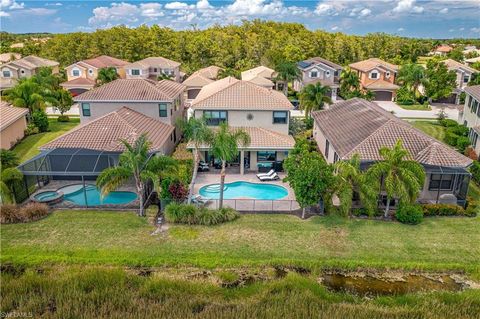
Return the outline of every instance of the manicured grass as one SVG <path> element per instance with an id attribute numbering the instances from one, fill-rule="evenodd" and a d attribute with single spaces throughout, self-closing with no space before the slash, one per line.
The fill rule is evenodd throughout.
<path id="1" fill-rule="evenodd" d="M 441 141 L 444 141 L 446 130 L 447 129 L 436 122 L 438 121 L 412 121 L 411 124 L 418 129 L 419 129 L 425 133 Z"/>
<path id="2" fill-rule="evenodd" d="M 165 234 L 152 236 L 153 227 L 147 221 L 131 213 L 91 211 L 57 211 L 42 221 L 26 224 L 2 225 L 1 244 L 1 261 L 31 264 L 50 262 L 123 265 L 187 265 L 206 267 L 281 264 L 293 264 L 314 268 L 328 266 L 351 267 L 389 267 L 409 269 L 449 269 L 464 270 L 480 276 L 480 218 L 427 218 L 422 224 L 415 226 L 404 225 L 396 222 L 385 222 L 370 220 L 349 220 L 336 217 L 316 217 L 306 220 L 287 215 L 244 215 L 236 221 L 216 226 L 195 226 L 171 225 Z"/>
<path id="3" fill-rule="evenodd" d="M 420 104 L 409 105 L 405 105 L 397 104 L 397 105 L 406 110 L 413 110 L 430 111 L 431 109 L 431 108 L 428 104 L 427 106 Z"/>
<path id="4" fill-rule="evenodd" d="M 31 158 L 40 153 L 41 152 L 37 149 L 41 146 L 51 141 L 56 138 L 75 127 L 80 123 L 80 118 L 71 118 L 69 122 L 58 122 L 56 118 L 49 118 L 49 127 L 50 131 L 29 136 L 25 138 L 18 144 L 12 149 L 19 157 L 21 163 Z"/>

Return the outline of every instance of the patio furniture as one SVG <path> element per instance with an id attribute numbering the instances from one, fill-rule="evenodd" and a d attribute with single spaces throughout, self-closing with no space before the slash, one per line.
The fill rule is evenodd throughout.
<path id="1" fill-rule="evenodd" d="M 203 205 L 203 206 L 207 204 L 211 201 L 211 199 L 200 196 L 202 195 L 197 194 L 197 195 L 192 196 L 192 202 L 195 204 L 199 205 Z"/>
<path id="2" fill-rule="evenodd" d="M 271 181 L 278 180 L 279 178 L 278 174 L 276 173 L 273 174 L 268 176 L 264 176 L 258 177 L 262 182 L 265 181 Z"/>
<path id="3" fill-rule="evenodd" d="M 201 172 L 209 171 L 210 167 L 209 166 L 206 162 L 202 161 L 199 162 L 198 171 Z"/>
<path id="4" fill-rule="evenodd" d="M 274 171 L 276 170 L 272 169 L 267 173 L 260 173 L 255 175 L 259 178 L 262 177 L 264 177 L 269 176 L 274 174 L 276 172 Z"/>

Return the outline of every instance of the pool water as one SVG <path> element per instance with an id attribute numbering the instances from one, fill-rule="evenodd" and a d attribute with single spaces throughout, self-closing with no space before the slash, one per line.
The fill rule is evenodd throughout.
<path id="1" fill-rule="evenodd" d="M 34 198 L 39 201 L 47 201 L 52 200 L 56 198 L 58 198 L 59 194 L 55 191 L 46 191 L 35 195 Z"/>
<path id="2" fill-rule="evenodd" d="M 104 205 L 113 204 L 125 204 L 129 203 L 133 201 L 137 198 L 136 194 L 132 192 L 122 191 L 115 191 L 110 193 L 106 196 L 102 198 L 98 189 L 93 185 L 86 185 L 85 188 L 86 191 L 84 194 L 83 185 L 72 185 L 65 187 L 58 190 L 64 193 L 64 200 L 72 202 L 80 206 L 86 206 L 88 203 L 88 206 Z M 85 194 L 86 192 L 86 202 L 85 202 Z"/>
<path id="3" fill-rule="evenodd" d="M 224 199 L 235 199 L 244 198 L 264 200 L 276 200 L 284 198 L 288 195 L 288 190 L 284 187 L 272 184 L 249 183 L 251 182 L 237 181 L 239 182 L 225 183 L 224 192 Z M 220 194 L 220 188 L 218 183 L 204 186 L 199 190 L 199 194 L 204 197 L 212 199 L 218 199 Z"/>

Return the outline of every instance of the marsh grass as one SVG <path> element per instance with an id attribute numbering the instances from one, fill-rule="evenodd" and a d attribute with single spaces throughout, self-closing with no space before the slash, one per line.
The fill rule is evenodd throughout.
<path id="1" fill-rule="evenodd" d="M 330 292 L 311 278 L 292 273 L 281 279 L 268 282 L 261 282 L 239 288 L 223 288 L 210 283 L 153 277 L 144 277 L 129 273 L 120 268 L 67 266 L 63 268 L 30 268 L 21 274 L 2 273 L 1 308 L 2 313 L 31 313 L 33 317 L 52 318 L 280 318 L 353 318 L 357 319 L 366 318 L 372 319 L 379 318 L 477 318 L 480 311 L 480 292 L 472 290 L 459 293 L 437 292 L 365 299 L 346 294 Z"/>

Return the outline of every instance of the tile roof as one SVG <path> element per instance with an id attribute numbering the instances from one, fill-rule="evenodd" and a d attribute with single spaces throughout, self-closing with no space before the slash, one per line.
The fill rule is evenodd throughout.
<path id="1" fill-rule="evenodd" d="M 4 63 L 8 62 L 12 60 L 12 57 L 14 58 L 13 60 L 16 60 L 21 58 L 21 54 L 17 53 L 10 52 L 8 53 L 4 53 L 0 54 L 0 63 Z"/>
<path id="2" fill-rule="evenodd" d="M 452 59 L 448 59 L 441 61 L 447 66 L 448 70 L 454 70 L 463 69 L 468 71 L 472 73 L 475 73 L 480 72 L 480 71 L 479 71 L 459 62 Z"/>
<path id="3" fill-rule="evenodd" d="M 291 102 L 287 99 L 285 95 L 280 92 L 262 87 L 247 81 L 242 81 L 229 76 L 225 78 L 211 83 L 203 87 L 198 95 L 192 102 L 191 107 L 194 109 L 208 109 L 255 110 L 289 110 L 293 108 Z"/>
<path id="4" fill-rule="evenodd" d="M 359 70 L 365 72 L 369 71 L 377 67 L 381 67 L 396 71 L 400 68 L 396 65 L 389 63 L 377 58 L 371 58 L 369 59 L 353 63 L 349 65 L 351 68 Z"/>
<path id="5" fill-rule="evenodd" d="M 375 90 L 381 89 L 390 90 L 396 90 L 400 88 L 399 86 L 393 83 L 386 81 L 382 79 L 379 79 L 375 81 L 370 83 L 369 84 L 364 86 L 365 88 Z"/>
<path id="6" fill-rule="evenodd" d="M 480 62 L 480 56 L 472 58 L 469 59 L 466 59 L 465 62 L 469 63 L 473 63 Z"/>
<path id="7" fill-rule="evenodd" d="M 236 130 L 241 129 L 247 132 L 250 137 L 250 144 L 247 146 L 241 146 L 241 149 L 248 149 L 252 150 L 259 149 L 287 150 L 293 149 L 295 144 L 295 140 L 292 136 L 279 133 L 274 131 L 259 127 L 228 127 L 232 130 Z M 187 148 L 193 148 L 193 143 L 188 143 Z M 202 145 L 201 148 L 209 148 L 209 145 Z"/>
<path id="8" fill-rule="evenodd" d="M 141 67 L 144 68 L 156 67 L 165 68 L 173 68 L 177 67 L 181 65 L 181 63 L 162 57 L 149 57 L 142 60 L 131 63 L 125 66 L 125 68 Z"/>
<path id="9" fill-rule="evenodd" d="M 254 68 L 241 72 L 241 76 L 242 80 L 246 80 L 247 81 L 258 76 L 270 79 L 275 77 L 276 75 L 276 71 L 272 69 L 265 66 L 259 66 Z"/>
<path id="10" fill-rule="evenodd" d="M 81 94 L 75 97 L 74 101 L 168 101 L 173 99 L 185 89 L 185 86 L 176 82 L 168 80 L 163 80 L 159 82 L 146 79 L 118 79 L 116 80 Z"/>
<path id="11" fill-rule="evenodd" d="M 474 86 L 469 86 L 465 87 L 464 91 L 471 96 L 472 96 L 478 100 L 480 101 L 480 85 L 476 85 Z"/>
<path id="12" fill-rule="evenodd" d="M 435 51 L 440 52 L 447 53 L 453 50 L 453 47 L 452 47 L 448 45 L 442 45 L 438 46 L 435 50 Z"/>
<path id="13" fill-rule="evenodd" d="M 129 62 L 112 57 L 106 55 L 102 55 L 95 58 L 83 60 L 76 63 L 81 64 L 86 64 L 94 67 L 100 69 L 100 68 L 115 67 L 120 67 L 129 64 Z"/>
<path id="14" fill-rule="evenodd" d="M 60 64 L 59 63 L 55 61 L 42 58 L 35 56 L 31 55 L 17 60 L 12 61 L 4 65 L 5 66 L 7 65 L 17 67 L 17 68 L 34 69 L 40 67 L 52 67 L 57 66 Z"/>
<path id="15" fill-rule="evenodd" d="M 312 115 L 317 125 L 331 144 L 341 159 L 347 159 L 357 152 L 362 160 L 373 161 L 382 160 L 378 150 L 384 146 L 392 147 L 398 139 L 402 140 L 404 147 L 411 153 L 411 158 L 423 164 L 428 165 L 447 167 L 468 167 L 473 161 L 453 149 L 418 130 L 406 122 L 396 117 L 383 109 L 375 103 L 357 98 L 336 103 L 327 110 L 314 112 Z"/>
<path id="16" fill-rule="evenodd" d="M 15 122 L 19 119 L 27 114 L 28 114 L 28 109 L 26 108 L 15 107 L 4 101 L 0 101 L 0 130 L 4 129 Z"/>
<path id="17" fill-rule="evenodd" d="M 257 76 L 247 80 L 247 81 L 263 87 L 273 88 L 274 84 L 272 81 L 267 78 L 261 77 L 262 76 Z"/>
<path id="18" fill-rule="evenodd" d="M 337 70 L 341 70 L 342 68 L 343 67 L 339 65 L 326 59 L 319 57 L 315 57 L 311 58 L 300 62 L 305 62 L 305 67 L 301 67 L 304 69 L 309 67 L 313 64 L 316 64 L 321 63 L 326 65 L 332 68 Z"/>
<path id="19" fill-rule="evenodd" d="M 167 124 L 126 107 L 124 107 L 100 117 L 92 121 L 77 127 L 54 140 L 42 146 L 42 149 L 69 148 L 79 148 L 106 151 L 124 151 L 125 149 L 120 140 L 124 139 L 131 143 L 135 141 L 141 134 L 146 133 L 151 144 L 150 151 L 159 151 L 168 139 L 175 128 L 171 125 Z"/>
<path id="20" fill-rule="evenodd" d="M 67 81 L 60 84 L 62 86 L 69 86 L 73 85 L 88 86 L 93 86 L 97 83 L 95 81 L 87 78 L 83 78 L 82 77 Z"/>
<path id="21" fill-rule="evenodd" d="M 186 79 L 186 80 L 182 83 L 188 87 L 202 87 L 208 84 L 213 82 L 217 79 L 219 71 L 223 69 L 219 67 L 213 65 L 208 67 L 200 69 L 196 71 Z"/>

